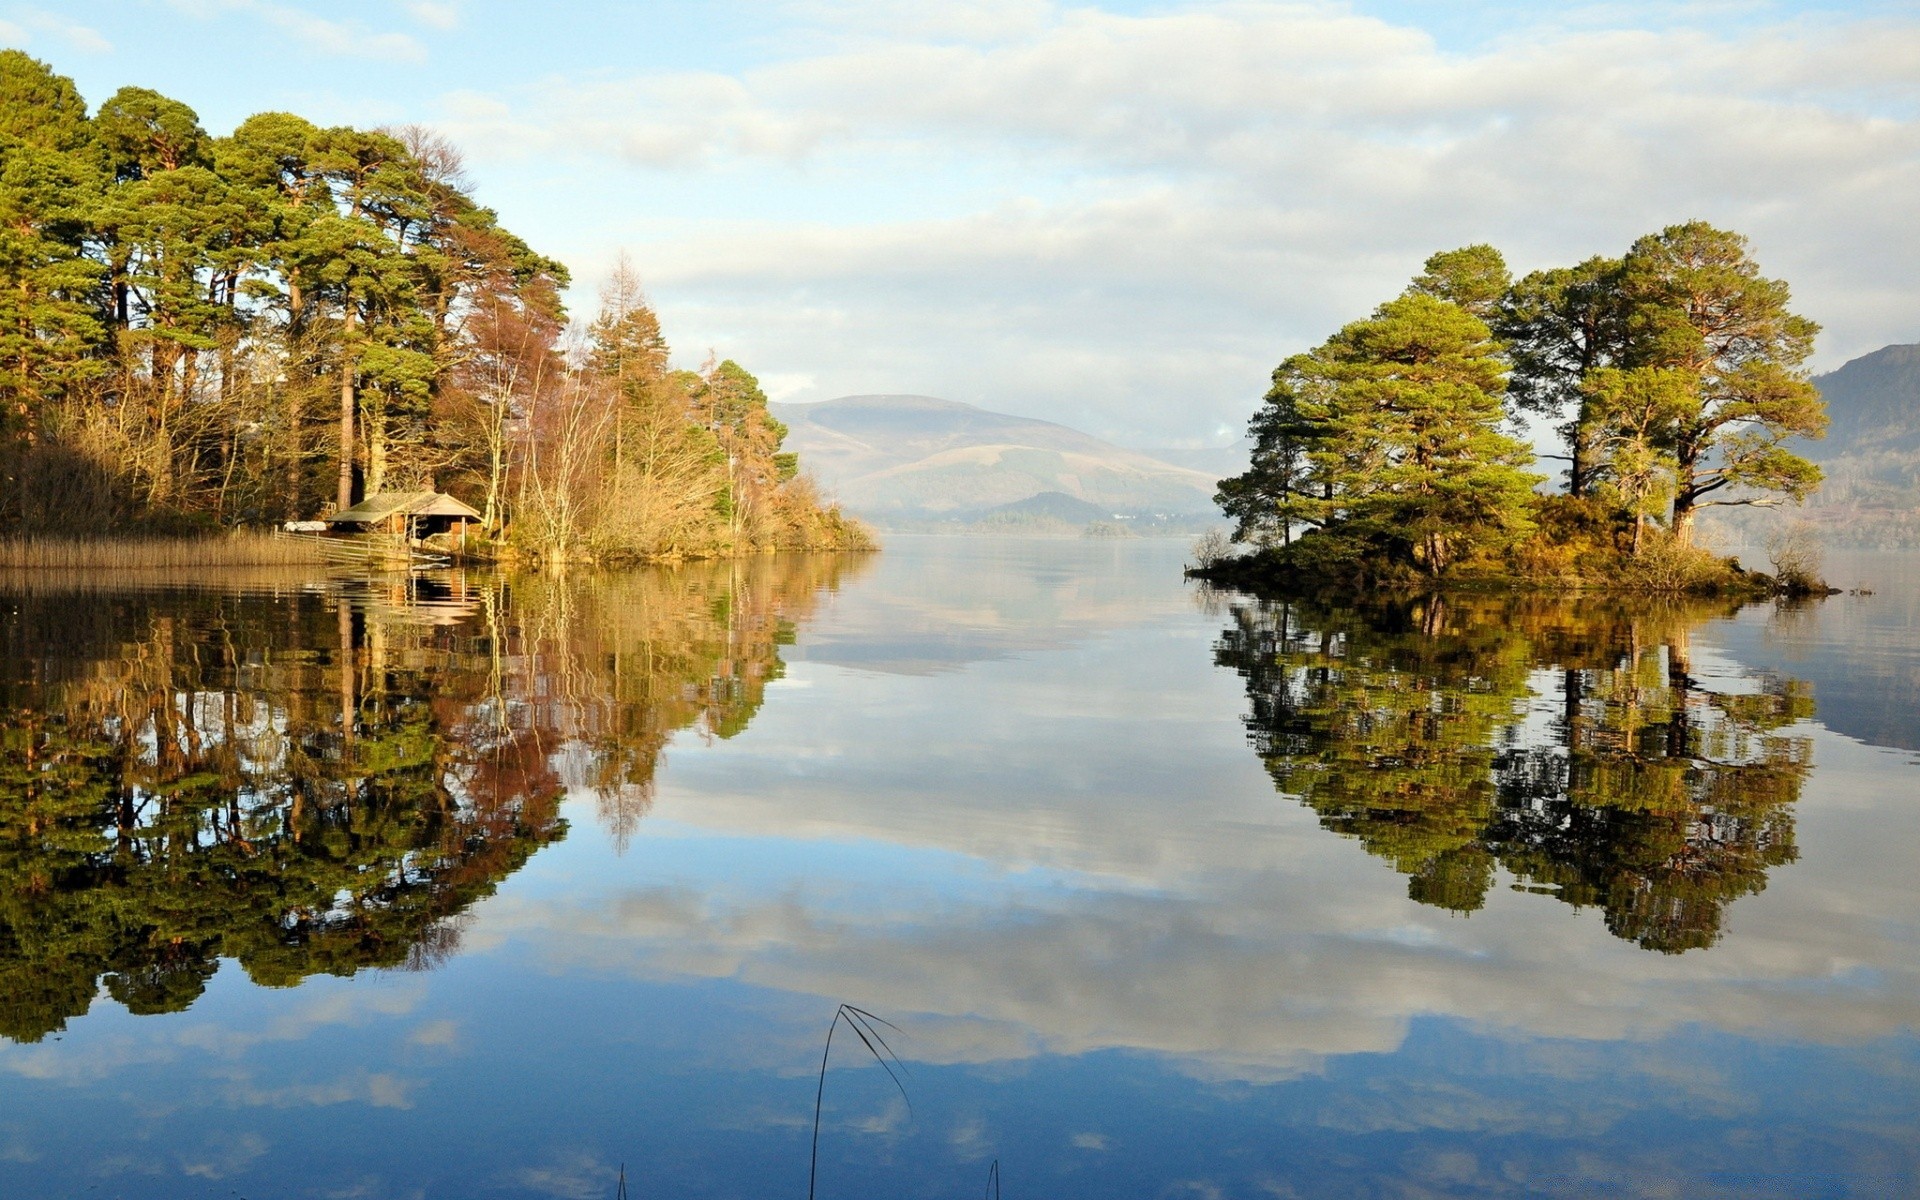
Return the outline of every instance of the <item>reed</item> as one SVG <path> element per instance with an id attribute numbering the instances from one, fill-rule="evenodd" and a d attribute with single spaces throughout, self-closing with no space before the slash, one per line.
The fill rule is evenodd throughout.
<path id="1" fill-rule="evenodd" d="M 818 1148 L 826 1074 L 834 1034 L 843 1022 L 858 1036 L 874 1059 L 881 1065 L 900 1092 L 911 1115 L 911 1101 L 895 1068 L 905 1073 L 905 1065 L 892 1050 L 877 1026 L 884 1025 L 898 1032 L 898 1027 L 889 1022 L 853 1005 L 841 1003 L 830 1025 L 823 1053 L 817 1090 L 808 1191 L 809 1200 L 814 1200 L 817 1180 Z"/>
<path id="2" fill-rule="evenodd" d="M 34 537 L 0 539 L 0 569 L 39 570 L 160 571 L 228 567 L 292 566 L 325 565 L 324 545 L 314 539 L 297 538 L 256 531 L 237 531 L 195 538 L 56 538 Z"/>

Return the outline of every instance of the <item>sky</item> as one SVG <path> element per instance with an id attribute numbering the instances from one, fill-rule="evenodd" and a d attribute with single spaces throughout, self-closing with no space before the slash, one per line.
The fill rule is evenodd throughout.
<path id="1" fill-rule="evenodd" d="M 217 134 L 256 111 L 289 110 L 325 124 L 433 126 L 463 147 L 478 197 L 523 237 L 573 270 L 572 311 L 590 317 L 598 288 L 623 250 L 641 273 L 682 366 L 717 352 L 754 370 L 775 400 L 808 401 L 872 392 L 929 394 L 1072 425 L 1134 448 L 1217 446 L 1240 434 L 1276 364 L 1399 292 L 1430 252 L 1484 240 L 1502 248 L 1517 273 L 1623 251 L 1637 236 L 1698 218 L 1747 234 L 1762 270 L 1791 284 L 1797 310 L 1824 325 L 1814 365 L 1826 370 L 1888 343 L 1920 341 L 1920 4 L 1887 2 L 1466 4 L 1438 0 L 1061 4 L 1046 0 L 659 0 L 653 3 L 376 0 L 0 0 L 0 40 L 52 63 L 96 105 L 125 84 L 153 87 L 192 106 Z"/>

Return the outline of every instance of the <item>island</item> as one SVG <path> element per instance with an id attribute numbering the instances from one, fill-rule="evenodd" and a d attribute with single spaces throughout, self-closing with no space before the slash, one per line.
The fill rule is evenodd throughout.
<path id="1" fill-rule="evenodd" d="M 1792 439 L 1820 437 L 1828 424 L 1824 403 L 1805 368 L 1819 326 L 1789 309 L 1789 286 L 1761 274 L 1744 236 L 1691 220 L 1640 238 L 1623 254 L 1512 278 L 1502 253 L 1486 243 L 1434 254 L 1402 294 L 1278 367 L 1249 432 L 1254 445 L 1247 472 L 1221 481 L 1217 498 L 1235 531 L 1202 539 L 1191 574 L 1215 583 L 1261 588 L 1481 586 L 1741 595 L 1822 593 L 1817 546 L 1805 538 L 1775 538 L 1771 573 L 1752 570 L 1699 544 L 1695 527 L 1703 509 L 1800 503 L 1820 484 L 1821 470 L 1793 449 Z M 1561 490 L 1547 491 L 1536 457 L 1562 461 Z M 1552 433 L 1556 453 L 1539 457 L 1525 435 L 1535 426 Z"/>

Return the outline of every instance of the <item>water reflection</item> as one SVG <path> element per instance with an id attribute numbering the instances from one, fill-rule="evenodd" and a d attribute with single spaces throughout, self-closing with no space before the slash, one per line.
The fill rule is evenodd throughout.
<path id="1" fill-rule="evenodd" d="M 314 974 L 348 976 L 365 967 L 428 967 L 457 948 L 463 913 L 567 829 L 558 807 L 568 786 L 592 790 L 602 822 L 622 846 L 651 802 L 654 775 L 667 740 L 678 729 L 724 739 L 744 728 L 782 668 L 779 652 L 822 591 L 836 587 L 850 560 L 789 559 L 591 580 L 414 578 L 281 589 L 96 593 L 74 580 L 12 581 L 0 604 L 0 1036 L 35 1042 L 86 1012 L 101 989 L 136 1014 L 178 1011 L 194 1003 L 226 957 L 260 985 L 288 986 Z"/>
<path id="2" fill-rule="evenodd" d="M 1236 603 L 1215 655 L 1247 682 L 1250 739 L 1277 787 L 1314 809 L 1325 828 L 1353 837 L 1408 877 L 1409 896 L 1422 903 L 1467 913 L 1482 908 L 1500 866 L 1524 889 L 1602 911 L 1610 932 L 1648 949 L 1679 954 L 1717 941 L 1728 902 L 1764 889 L 1768 870 L 1795 860 L 1794 807 L 1811 767 L 1811 740 L 1794 725 L 1814 714 L 1810 688 L 1788 677 L 1705 680 L 1694 672 L 1689 635 L 1727 610 L 1706 605 L 1433 598 L 1365 610 L 1299 602 Z"/>

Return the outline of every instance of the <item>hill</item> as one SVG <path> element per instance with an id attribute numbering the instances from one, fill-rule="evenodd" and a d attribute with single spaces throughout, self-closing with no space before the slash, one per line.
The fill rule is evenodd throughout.
<path id="1" fill-rule="evenodd" d="M 1782 520 L 1811 522 L 1826 544 L 1895 548 L 1920 546 L 1920 345 L 1889 345 L 1813 379 L 1829 406 L 1830 429 L 1824 440 L 1796 442 L 1793 448 L 1821 465 L 1826 480 L 1805 509 L 1777 512 L 1724 509 L 1719 520 L 1745 541 L 1758 542 Z"/>
<path id="2" fill-rule="evenodd" d="M 1818 460 L 1859 454 L 1920 453 L 1920 345 L 1891 345 L 1856 359 L 1814 380 L 1828 404 L 1831 426 L 1825 443 L 1809 447 L 1809 453 Z"/>
<path id="3" fill-rule="evenodd" d="M 817 478 L 850 511 L 877 521 L 913 521 L 966 517 L 1053 491 L 1102 514 L 1211 514 L 1216 475 L 1168 463 L 1058 424 L 986 410 L 971 405 L 925 396 L 867 394 L 805 405 L 777 404 L 770 409 L 790 429 L 785 445 L 799 452 Z"/>
<path id="4" fill-rule="evenodd" d="M 1025 518 L 1050 520 L 1083 525 L 1093 521 L 1105 520 L 1112 515 L 1106 508 L 1058 492 L 1043 492 L 1023 500 L 991 508 L 983 515 L 989 519 L 999 517 L 1018 519 Z"/>

